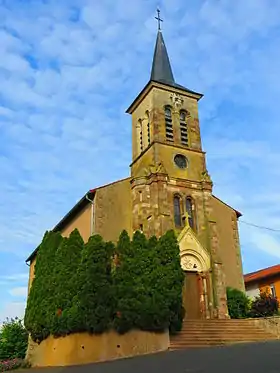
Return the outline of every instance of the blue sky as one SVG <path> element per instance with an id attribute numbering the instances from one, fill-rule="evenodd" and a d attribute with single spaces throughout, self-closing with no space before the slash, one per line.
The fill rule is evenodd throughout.
<path id="1" fill-rule="evenodd" d="M 25 303 L 28 274 L 25 258 L 40 241 L 45 230 L 52 228 L 88 189 L 128 176 L 131 157 L 131 122 L 125 110 L 146 83 L 149 77 L 157 27 L 155 19 L 157 5 L 162 11 L 164 36 L 177 82 L 205 95 L 200 104 L 200 123 L 209 171 L 215 183 L 214 193 L 244 214 L 241 220 L 280 230 L 280 179 L 279 120 L 280 76 L 279 71 L 280 49 L 280 2 L 272 0 L 210 0 L 158 0 L 102 0 L 44 0 L 0 0 L 0 44 L 1 48 L 0 71 L 0 170 L 1 174 L 0 185 L 0 320 L 7 316 L 22 316 Z M 245 272 L 278 263 L 280 259 L 280 233 L 259 229 L 240 223 L 240 234 Z"/>

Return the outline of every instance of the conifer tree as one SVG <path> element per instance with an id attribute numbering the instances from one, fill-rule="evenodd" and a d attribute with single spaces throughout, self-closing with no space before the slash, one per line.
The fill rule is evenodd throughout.
<path id="1" fill-rule="evenodd" d="M 134 298 L 133 311 L 132 311 L 135 315 L 134 326 L 140 329 L 147 329 L 147 325 L 150 325 L 150 311 L 155 312 L 151 308 L 151 297 L 153 292 L 151 286 L 151 275 L 154 269 L 153 256 L 153 252 L 149 250 L 148 242 L 144 234 L 139 231 L 135 231 L 131 244 L 134 256 L 130 266 L 130 271 L 133 281 Z"/>
<path id="2" fill-rule="evenodd" d="M 113 279 L 115 303 L 114 318 L 113 325 L 118 332 L 123 333 L 129 330 L 133 327 L 133 317 L 134 291 L 133 276 L 131 271 L 133 264 L 133 260 L 134 254 L 132 250 L 130 239 L 128 233 L 124 230 L 120 235 L 116 248 L 116 252 L 118 259 L 118 263 L 113 274 Z"/>
<path id="3" fill-rule="evenodd" d="M 78 273 L 78 280 L 79 290 L 77 295 L 74 299 L 73 306 L 70 311 L 75 317 L 75 330 L 86 331 L 92 333 L 100 333 L 108 329 L 110 325 L 113 311 L 112 306 L 113 293 L 111 271 L 112 245 L 104 242 L 101 236 L 95 235 L 90 238 L 88 242 L 84 247 Z"/>
<path id="4" fill-rule="evenodd" d="M 159 240 L 156 249 L 158 259 L 161 265 L 160 267 L 159 276 L 162 280 L 162 292 L 165 298 L 165 303 L 169 310 L 169 327 L 171 332 L 175 332 L 181 329 L 184 312 L 182 304 L 182 289 L 184 278 L 184 274 L 180 262 L 180 251 L 177 239 L 175 235 L 174 231 L 170 230 L 163 235 Z"/>
<path id="5" fill-rule="evenodd" d="M 53 316 L 51 331 L 51 334 L 58 336 L 61 335 L 65 335 L 71 331 L 73 332 L 73 328 L 72 324 L 73 320 L 73 315 L 68 314 L 73 305 L 73 298 L 79 292 L 78 283 L 78 271 L 80 264 L 84 243 L 79 231 L 76 229 L 70 233 L 69 239 L 64 237 L 59 248 L 56 252 L 55 260 L 53 264 L 54 266 L 54 280 L 55 286 L 53 310 L 52 314 Z"/>
<path id="6" fill-rule="evenodd" d="M 160 277 L 158 277 L 160 264 L 157 260 L 157 254 L 155 248 L 158 240 L 154 237 L 148 240 L 146 239 L 145 235 L 138 231 L 136 231 L 131 242 L 128 236 L 127 232 L 122 232 L 117 247 L 121 259 L 114 276 L 114 280 L 117 300 L 117 311 L 114 326 L 119 332 L 123 333 L 133 328 L 145 330 L 162 330 L 168 327 L 169 317 L 169 310 L 164 303 L 164 294 L 161 287 L 162 281 Z"/>
<path id="7" fill-rule="evenodd" d="M 35 277 L 33 281 L 27 303 L 24 322 L 27 330 L 31 333 L 33 340 L 41 341 L 47 337 L 50 333 L 50 322 L 52 314 L 53 305 L 54 285 L 53 279 L 54 275 L 54 263 L 56 252 L 62 240 L 60 233 L 51 231 L 50 232 L 46 232 L 40 245 L 37 255 L 35 267 Z"/>

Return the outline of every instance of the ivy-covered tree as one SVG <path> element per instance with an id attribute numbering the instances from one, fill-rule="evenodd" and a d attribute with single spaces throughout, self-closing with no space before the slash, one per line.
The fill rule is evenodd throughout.
<path id="1" fill-rule="evenodd" d="M 95 235 L 90 238 L 88 242 L 84 247 L 78 273 L 78 282 L 79 290 L 73 301 L 73 305 L 69 312 L 74 319 L 72 324 L 75 329 L 81 331 L 87 331 L 91 333 L 100 333 L 106 331 L 110 326 L 112 318 L 113 309 L 113 292 L 111 272 L 112 248 L 112 243 L 105 243 L 100 235 Z"/>
<path id="2" fill-rule="evenodd" d="M 169 327 L 171 334 L 181 330 L 183 317 L 184 317 L 184 311 L 182 303 L 182 290 L 184 278 L 184 273 L 181 267 L 180 260 L 180 251 L 177 239 L 173 230 L 169 230 L 159 240 L 155 248 L 157 255 L 157 259 L 160 265 L 158 276 L 161 279 L 158 286 L 158 290 L 160 290 L 165 299 L 165 307 L 167 307 L 169 311 Z"/>
<path id="3" fill-rule="evenodd" d="M 55 285 L 53 280 L 54 276 L 54 262 L 57 250 L 62 240 L 62 236 L 57 232 L 50 231 L 45 233 L 42 242 L 39 247 L 36 260 L 35 269 L 35 277 L 32 284 L 28 298 L 24 321 L 26 329 L 30 332 L 32 339 L 39 342 L 46 338 L 50 333 L 50 326 L 53 309 L 53 299 L 55 291 Z"/>
<path id="4" fill-rule="evenodd" d="M 69 239 L 64 237 L 59 248 L 56 252 L 54 263 L 54 275 L 53 279 L 55 286 L 51 328 L 51 334 L 58 336 L 68 334 L 70 330 L 73 332 L 76 324 L 73 325 L 73 318 L 70 310 L 73 305 L 73 298 L 79 292 L 78 271 L 80 265 L 83 247 L 84 247 L 84 242 L 78 230 L 76 229 L 70 233 Z"/>

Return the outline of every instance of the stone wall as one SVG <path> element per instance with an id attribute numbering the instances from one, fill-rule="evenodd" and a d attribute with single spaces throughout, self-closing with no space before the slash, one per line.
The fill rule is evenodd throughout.
<path id="1" fill-rule="evenodd" d="M 112 183 L 103 187 L 97 188 L 94 200 L 94 233 L 102 236 L 105 241 L 111 241 L 115 242 L 117 241 L 122 230 L 126 229 L 130 235 L 132 226 L 131 219 L 131 212 L 132 208 L 131 203 L 130 178 L 127 178 L 122 180 Z"/>
<path id="2" fill-rule="evenodd" d="M 226 286 L 235 288 L 245 292 L 244 280 L 243 275 L 242 262 L 237 221 L 237 216 L 235 211 L 216 197 L 212 196 L 211 199 L 212 211 L 212 215 L 217 224 L 217 231 L 219 239 L 218 255 L 220 260 L 223 264 L 226 278 Z"/>
<path id="3" fill-rule="evenodd" d="M 251 319 L 255 324 L 258 327 L 265 330 L 270 333 L 276 335 L 274 336 L 278 339 L 280 339 L 280 316 L 274 316 L 270 317 L 256 318 Z"/>
<path id="4" fill-rule="evenodd" d="M 139 355 L 148 354 L 168 350 L 169 346 L 169 331 L 162 333 L 155 333 L 136 330 L 133 330 L 125 334 L 121 335 L 114 331 L 110 331 L 99 335 L 84 333 L 79 333 L 71 334 L 65 337 L 55 338 L 51 336 L 39 344 L 34 343 L 30 338 L 26 358 L 32 367 L 65 366 L 78 365 L 111 360 Z"/>

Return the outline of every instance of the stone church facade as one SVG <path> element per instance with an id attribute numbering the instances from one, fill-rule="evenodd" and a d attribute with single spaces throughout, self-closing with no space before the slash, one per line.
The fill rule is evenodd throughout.
<path id="1" fill-rule="evenodd" d="M 60 232 L 67 237 L 74 228 L 78 228 L 85 241 L 94 233 L 101 234 L 105 240 L 116 241 L 124 228 L 132 235 L 135 230 L 141 230 L 148 236 L 155 235 L 159 237 L 170 229 L 174 229 L 178 235 L 182 267 L 185 272 L 185 283 L 183 289 L 183 299 L 187 318 L 227 318 L 226 287 L 230 286 L 244 291 L 244 286 L 238 229 L 238 220 L 240 213 L 220 200 L 212 194 L 213 183 L 206 167 L 205 153 L 202 149 L 198 113 L 198 101 L 202 98 L 202 94 L 189 90 L 175 82 L 166 48 L 161 31 L 159 29 L 156 43 L 150 80 L 126 111 L 132 116 L 132 159 L 130 177 L 89 191 L 80 200 L 53 229 Z M 26 261 L 30 263 L 30 271 L 29 288 L 34 277 L 37 248 Z"/>

